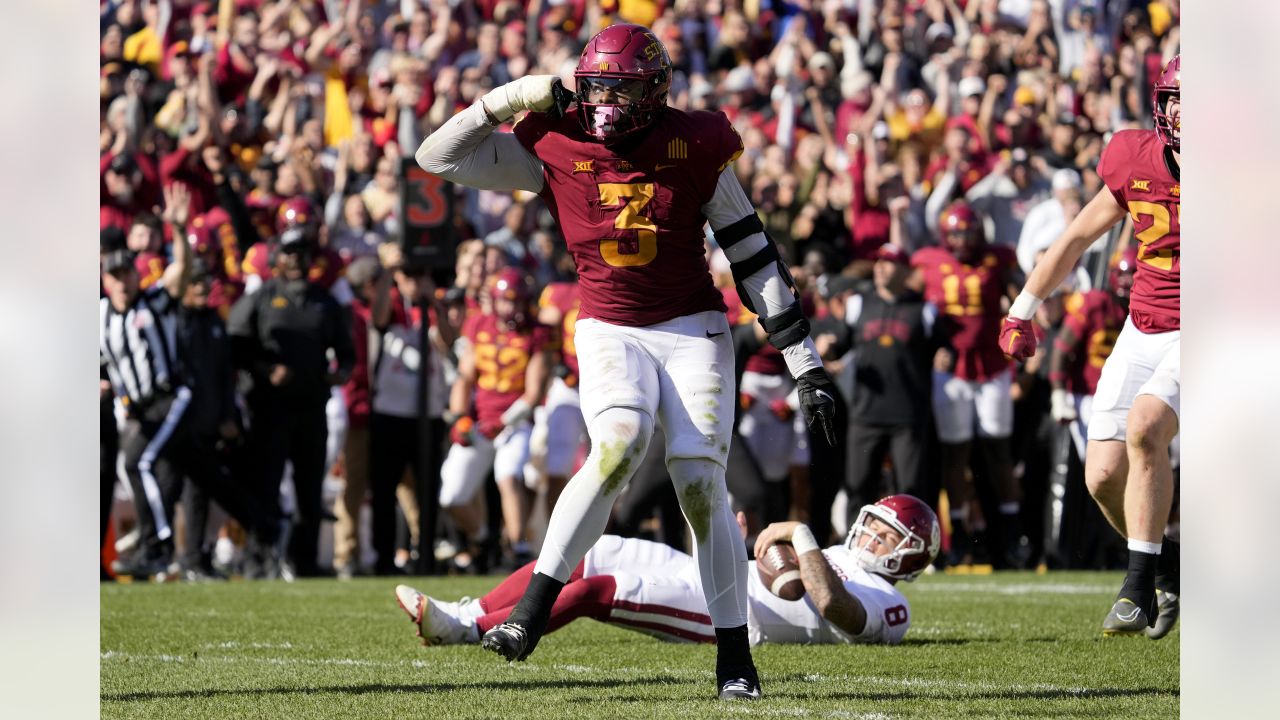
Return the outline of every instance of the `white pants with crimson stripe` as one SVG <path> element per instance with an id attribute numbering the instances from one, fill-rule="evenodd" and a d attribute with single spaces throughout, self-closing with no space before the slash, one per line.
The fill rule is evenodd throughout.
<path id="1" fill-rule="evenodd" d="M 609 622 L 670 641 L 711 643 L 715 641 L 715 631 L 707 610 L 707 602 L 702 590 L 699 571 L 695 559 L 664 544 L 604 535 L 587 553 L 583 562 L 583 578 L 606 575 L 614 577 L 616 588 Z"/>

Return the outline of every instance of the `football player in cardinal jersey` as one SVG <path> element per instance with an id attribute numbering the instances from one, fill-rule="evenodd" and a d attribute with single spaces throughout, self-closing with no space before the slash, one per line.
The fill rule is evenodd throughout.
<path id="1" fill-rule="evenodd" d="M 757 557 L 770 543 L 792 541 L 798 557 L 805 596 L 793 602 L 774 595 L 761 581 L 753 562 L 748 565 L 749 635 L 752 646 L 763 642 L 808 644 L 859 643 L 898 644 L 912 623 L 910 605 L 895 583 L 913 580 L 936 556 L 940 541 L 940 526 L 930 506 L 909 495 L 894 495 L 862 507 L 845 543 L 821 550 L 808 527 L 795 521 L 768 525 L 756 543 Z M 673 642 L 716 642 L 694 558 L 657 542 L 607 535 L 597 542 L 573 571 L 552 612 L 548 632 L 583 616 Z M 534 571 L 532 563 L 513 574 L 480 599 L 444 603 L 403 584 L 395 588 L 399 604 L 412 619 L 425 645 L 477 643 L 486 631 L 504 622 L 529 583 Z M 741 512 L 737 517 L 743 537 L 747 529 Z"/>
<path id="2" fill-rule="evenodd" d="M 1066 315 L 1055 338 L 1049 361 L 1049 378 L 1052 389 L 1051 400 L 1051 413 L 1054 420 L 1068 424 L 1078 457 L 1083 461 L 1086 451 L 1087 429 L 1092 412 L 1093 400 L 1104 363 L 1111 353 L 1128 314 L 1128 301 L 1137 260 L 1137 248 L 1132 245 L 1116 257 L 1109 270 L 1108 289 L 1076 294 L 1067 300 Z"/>
<path id="3" fill-rule="evenodd" d="M 511 660 L 528 657 L 544 633 L 555 599 L 575 568 L 604 530 L 612 505 L 644 455 L 656 421 L 664 426 L 669 470 L 697 544 L 698 566 L 718 639 L 717 679 L 720 698 L 758 698 L 761 690 L 747 640 L 747 561 L 728 503 L 724 477 L 733 417 L 733 353 L 723 301 L 712 283 L 703 251 L 703 225 L 709 222 L 731 263 L 743 299 L 757 314 L 797 380 L 803 411 L 835 443 L 831 422 L 834 387 L 824 371 L 788 271 L 730 167 L 744 148 L 723 113 L 681 111 L 666 106 L 673 70 L 666 48 L 649 29 L 622 23 L 605 28 L 586 44 L 575 72 L 576 95 L 569 95 L 554 76 L 526 76 L 491 91 L 426 138 L 415 155 L 427 172 L 471 187 L 538 192 L 559 224 L 578 270 L 582 299 L 575 340 L 579 361 L 582 408 L 593 447 L 587 461 L 566 487 L 552 515 L 533 579 L 508 621 L 487 632 L 483 646 Z M 493 131 L 522 111 L 530 111 L 510 134 Z"/>
<path id="4" fill-rule="evenodd" d="M 511 554 L 522 563 L 531 556 L 525 535 L 530 506 L 524 483 L 524 467 L 527 462 L 533 410 L 542 400 L 550 370 L 551 330 L 532 321 L 526 277 L 518 270 L 507 267 L 492 280 L 490 308 L 470 315 L 461 330 L 466 341 L 458 352 L 458 377 L 452 388 L 449 403 L 450 416 L 457 418 L 450 435 L 453 443 L 441 469 L 440 506 L 446 509 L 471 542 L 479 542 L 484 520 L 472 501 L 491 468 L 500 492 L 506 538 Z"/>
<path id="5" fill-rule="evenodd" d="M 1104 149 L 1097 172 L 1105 185 L 1046 252 L 1011 309 L 1002 329 L 998 347 L 1016 360 L 1032 356 L 1037 343 L 1029 321 L 1044 297 L 1061 283 L 1085 251 L 1103 232 L 1130 215 L 1139 246 L 1129 305 L 1129 316 L 1099 379 L 1088 431 L 1085 471 L 1088 488 L 1112 526 L 1129 540 L 1129 572 L 1103 627 L 1104 635 L 1145 634 L 1156 639 L 1170 631 L 1178 613 L 1178 544 L 1163 535 L 1173 499 L 1173 476 L 1168 447 L 1179 429 L 1180 380 L 1180 59 L 1178 55 L 1166 65 L 1153 87 L 1154 130 L 1120 130 Z"/>
<path id="6" fill-rule="evenodd" d="M 968 549 L 968 531 L 975 529 L 972 485 L 965 478 L 975 437 L 998 498 L 1005 564 L 1016 568 L 1025 563 L 1020 520 L 1020 487 L 1014 475 L 1010 441 L 1013 427 L 1012 373 L 1008 359 L 990 343 L 998 337 L 1003 298 L 1011 294 L 1017 265 L 1015 253 L 1009 247 L 987 243 L 980 219 L 965 201 L 957 201 L 944 210 L 939 221 L 941 244 L 922 248 L 910 257 L 914 273 L 907 283 L 914 288 L 922 288 L 927 301 L 940 309 L 936 330 L 943 346 L 938 352 L 933 375 L 933 407 L 941 451 L 943 485 L 948 494 L 953 531 L 953 554 L 962 559 Z"/>

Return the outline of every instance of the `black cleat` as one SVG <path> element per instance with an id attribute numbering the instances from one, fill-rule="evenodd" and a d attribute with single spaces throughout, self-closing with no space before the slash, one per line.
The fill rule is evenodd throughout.
<path id="1" fill-rule="evenodd" d="M 1147 637 L 1154 640 L 1162 638 L 1170 632 L 1176 623 L 1180 612 L 1179 596 L 1174 593 L 1170 593 L 1160 590 L 1156 591 L 1158 603 L 1157 614 L 1153 625 L 1144 630 Z"/>
<path id="2" fill-rule="evenodd" d="M 500 624 L 487 632 L 483 637 L 481 643 L 483 648 L 501 655 L 509 662 L 515 660 L 524 661 L 532 650 L 527 630 L 522 625 L 508 622 Z"/>
<path id="3" fill-rule="evenodd" d="M 759 700 L 762 696 L 759 682 L 748 678 L 733 678 L 721 683 L 718 696 L 720 700 Z"/>
<path id="4" fill-rule="evenodd" d="M 170 562 L 162 556 L 149 556 L 140 551 L 127 558 L 119 558 L 112 563 L 112 572 L 117 576 L 128 576 L 136 580 L 144 580 L 153 577 L 161 581 L 168 578 Z"/>
<path id="5" fill-rule="evenodd" d="M 1108 637 L 1115 636 L 1136 635 L 1145 632 L 1150 624 L 1148 613 L 1132 601 L 1126 598 L 1120 598 L 1114 604 L 1104 621 L 1102 627 L 1103 635 Z"/>

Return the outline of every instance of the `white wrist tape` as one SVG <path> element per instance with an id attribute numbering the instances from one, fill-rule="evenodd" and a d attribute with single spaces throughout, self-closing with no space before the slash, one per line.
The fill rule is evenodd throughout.
<path id="1" fill-rule="evenodd" d="M 791 542 L 794 549 L 798 557 L 808 552 L 821 549 L 816 540 L 810 528 L 806 525 L 800 524 L 793 530 Z"/>
<path id="2" fill-rule="evenodd" d="M 1028 320 L 1032 318 L 1044 300 L 1025 290 L 1018 295 L 1013 303 L 1008 314 L 1012 317 L 1024 320 Z"/>

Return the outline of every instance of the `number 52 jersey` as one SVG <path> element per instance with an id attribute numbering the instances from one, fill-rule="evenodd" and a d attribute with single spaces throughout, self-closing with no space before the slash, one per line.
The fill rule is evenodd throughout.
<path id="1" fill-rule="evenodd" d="M 578 271 L 581 294 L 581 318 L 595 318 L 614 325 L 642 327 L 709 310 L 726 311 L 721 295 L 712 284 L 704 252 L 703 206 L 713 198 L 720 174 L 742 151 L 742 141 L 722 113 L 686 112 L 668 107 L 646 133 L 620 148 L 593 141 L 581 128 L 575 107 L 559 119 L 543 113 L 531 113 L 515 126 L 514 134 L 524 147 L 543 163 L 545 183 L 541 195 L 559 224 Z"/>
<path id="2" fill-rule="evenodd" d="M 1121 130 L 1114 135 L 1104 150 L 1098 168 L 1098 174 L 1121 207 L 1126 209 L 1134 224 L 1134 238 L 1139 243 L 1138 258 L 1130 300 L 1130 315 L 1135 326 L 1145 334 L 1180 330 L 1180 180 L 1174 177 L 1165 161 L 1165 147 L 1155 130 Z"/>

